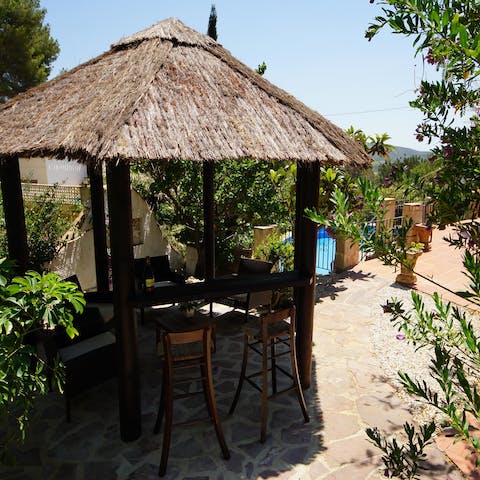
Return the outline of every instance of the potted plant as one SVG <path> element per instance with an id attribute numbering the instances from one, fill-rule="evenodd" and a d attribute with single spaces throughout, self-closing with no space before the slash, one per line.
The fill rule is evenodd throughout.
<path id="1" fill-rule="evenodd" d="M 194 316 L 195 314 L 196 308 L 198 305 L 198 301 L 189 300 L 188 301 L 180 303 L 179 307 L 180 311 L 184 312 L 185 317 L 190 318 Z"/>
<path id="2" fill-rule="evenodd" d="M 413 272 L 418 258 L 424 250 L 424 244 L 420 242 L 412 242 L 409 248 L 405 253 L 405 257 L 400 263 L 401 267 L 401 271 L 396 278 L 396 282 L 401 283 L 407 285 L 414 285 L 417 281 L 417 277 Z"/>
<path id="3" fill-rule="evenodd" d="M 62 391 L 64 382 L 64 376 L 59 365 L 50 366 L 39 354 L 36 345 L 43 331 L 52 331 L 57 327 L 63 327 L 67 335 L 71 338 L 78 334 L 73 322 L 75 313 L 81 313 L 86 303 L 82 294 L 75 283 L 60 280 L 54 273 L 28 271 L 24 276 L 14 276 L 13 265 L 3 257 L 0 261 L 0 301 L 2 305 L 0 312 L 0 409 L 0 464 L 12 460 L 9 456 L 9 447 L 22 441 L 25 437 L 32 408 L 36 397 L 47 394 L 49 390 L 49 376 L 54 380 L 54 384 Z"/>

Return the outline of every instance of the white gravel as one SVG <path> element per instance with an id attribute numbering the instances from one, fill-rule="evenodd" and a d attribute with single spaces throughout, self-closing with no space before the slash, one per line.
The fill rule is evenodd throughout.
<path id="1" fill-rule="evenodd" d="M 436 382 L 431 378 L 429 369 L 432 356 L 432 349 L 426 347 L 418 349 L 411 344 L 406 338 L 402 339 L 402 334 L 390 321 L 390 315 L 383 313 L 382 306 L 389 300 L 395 299 L 403 301 L 403 307 L 406 311 L 414 308 L 411 296 L 411 290 L 388 286 L 379 290 L 372 304 L 372 338 L 374 350 L 385 375 L 390 383 L 397 388 L 397 392 L 406 403 L 412 411 L 414 420 L 419 423 L 425 423 L 434 418 L 441 422 L 444 417 L 435 408 L 428 405 L 423 401 L 407 393 L 401 384 L 398 372 L 408 373 L 411 378 L 419 380 L 425 380 L 430 387 L 439 391 Z M 429 295 L 421 294 L 427 310 L 434 310 L 434 301 Z"/>

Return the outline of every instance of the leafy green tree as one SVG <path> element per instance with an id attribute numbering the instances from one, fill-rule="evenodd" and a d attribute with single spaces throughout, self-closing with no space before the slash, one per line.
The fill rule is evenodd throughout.
<path id="1" fill-rule="evenodd" d="M 478 215 L 480 188 L 480 134 L 478 78 L 480 74 L 480 4 L 474 0 L 383 0 L 378 2 L 383 11 L 368 28 L 366 35 L 371 40 L 380 30 L 390 28 L 394 33 L 412 37 L 417 53 L 441 72 L 441 80 L 422 81 L 415 100 L 410 104 L 424 113 L 424 120 L 417 128 L 417 140 L 438 141 L 440 145 L 433 149 L 437 169 L 433 177 L 420 182 L 419 189 L 432 197 L 434 209 L 433 216 L 440 226 L 462 219 L 468 211 L 473 218 Z M 470 430 L 470 417 L 480 419 L 480 396 L 478 389 L 480 378 L 480 340 L 477 329 L 465 313 L 434 295 L 435 308 L 431 311 L 427 310 L 418 294 L 412 292 L 413 308 L 409 309 L 394 299 L 383 306 L 385 312 L 391 314 L 391 320 L 418 348 L 429 347 L 434 351 L 430 367 L 430 376 L 436 385 L 435 390 L 424 379 L 414 379 L 400 372 L 401 382 L 408 391 L 443 413 L 459 437 L 467 440 L 476 452 L 480 452 L 480 440 Z M 324 218 L 316 212 L 308 212 L 311 218 L 330 223 L 330 227 L 340 231 L 381 253 L 385 261 L 403 261 L 399 255 L 404 247 L 393 232 L 390 239 L 383 235 L 383 228 L 372 234 L 354 223 L 354 210 L 345 197 L 336 190 L 334 194 L 337 208 L 330 218 Z M 419 432 L 409 431 L 409 445 L 400 446 L 397 441 L 385 441 L 376 429 L 369 429 L 369 437 L 384 453 L 385 477 L 416 478 L 416 462 L 422 460 L 422 447 L 429 441 L 434 427 L 430 424 L 421 428 Z M 469 283 L 466 291 L 456 293 L 480 305 L 480 222 L 474 221 L 466 224 L 456 224 L 458 236 L 449 240 L 453 246 L 467 247 L 463 264 Z M 379 205 L 372 196 L 372 205 Z"/>
<path id="2" fill-rule="evenodd" d="M 377 2 L 383 11 L 368 28 L 365 36 L 371 40 L 380 30 L 388 28 L 397 34 L 412 37 L 417 55 L 422 56 L 426 62 L 436 67 L 442 74 L 440 80 L 422 81 L 415 100 L 410 104 L 424 113 L 424 120 L 417 128 L 417 139 L 421 141 L 439 141 L 439 146 L 433 149 L 434 157 L 440 164 L 433 182 L 424 182 L 418 186 L 435 200 L 435 213 L 439 224 L 443 225 L 462 219 L 467 211 L 471 210 L 472 204 L 478 205 L 480 192 L 479 159 L 480 129 L 478 113 L 480 102 L 478 83 L 480 60 L 480 4 L 475 0 L 458 1 L 450 0 L 428 0 L 420 2 L 413 0 L 389 0 Z"/>
<path id="3" fill-rule="evenodd" d="M 219 162 L 215 167 L 216 249 L 220 268 L 234 258 L 233 248 L 241 244 L 244 248 L 251 246 L 253 225 L 279 223 L 282 229 L 289 228 L 288 215 L 289 203 L 287 190 L 291 189 L 291 176 L 287 182 L 276 183 L 271 176 L 272 165 L 266 162 L 245 160 Z M 203 237 L 203 217 L 202 168 L 200 163 L 186 161 L 142 162 L 133 167 L 133 183 L 135 188 L 153 209 L 160 224 L 168 226 L 180 242 L 192 244 L 201 252 Z M 288 169 L 286 165 L 279 163 L 273 165 L 274 169 Z"/>
<path id="4" fill-rule="evenodd" d="M 216 41 L 218 37 L 217 34 L 217 30 L 216 26 L 217 20 L 217 16 L 215 4 L 212 4 L 209 19 L 207 35 L 214 39 Z"/>
<path id="5" fill-rule="evenodd" d="M 39 0 L 0 0 L 0 102 L 4 102 L 15 95 L 46 80 L 51 72 L 50 64 L 56 59 L 59 52 L 59 46 L 57 41 L 51 38 L 48 24 L 44 24 L 46 10 L 41 8 Z"/>
<path id="6" fill-rule="evenodd" d="M 371 136 L 366 134 L 362 129 L 356 129 L 352 125 L 345 131 L 349 135 L 361 145 L 369 155 L 379 155 L 383 157 L 388 157 L 390 152 L 394 149 L 393 145 L 388 144 L 387 142 L 391 137 L 387 133 L 379 134 L 375 134 L 375 136 Z"/>
<path id="7" fill-rule="evenodd" d="M 419 185 L 426 185 L 435 181 L 440 162 L 433 156 L 427 159 L 416 156 L 411 156 L 392 161 L 388 160 L 378 166 L 376 177 L 376 183 L 380 186 L 385 186 L 384 192 L 385 196 L 396 197 L 400 194 L 403 199 L 407 201 L 425 201 L 426 193 L 423 189 L 419 189 Z"/>

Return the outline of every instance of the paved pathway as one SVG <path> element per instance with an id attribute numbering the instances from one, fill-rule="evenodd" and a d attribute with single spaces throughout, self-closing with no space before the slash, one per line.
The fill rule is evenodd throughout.
<path id="1" fill-rule="evenodd" d="M 318 302 L 315 308 L 314 354 L 313 383 L 306 396 L 312 422 L 304 424 L 294 396 L 281 397 L 271 403 L 267 442 L 263 445 L 258 442 L 258 393 L 246 385 L 234 416 L 226 417 L 238 376 L 242 337 L 239 331 L 242 316 L 227 314 L 219 320 L 218 351 L 213 360 L 216 394 L 227 442 L 232 452 L 231 460 L 226 462 L 222 459 L 211 428 L 202 426 L 173 433 L 171 454 L 166 478 L 184 480 L 224 480 L 249 479 L 358 480 L 383 478 L 379 451 L 367 441 L 364 431 L 367 426 L 376 426 L 389 432 L 399 431 L 403 422 L 411 418 L 410 412 L 387 378 L 381 357 L 374 349 L 373 330 L 378 323 L 379 305 L 394 295 L 406 296 L 408 292 L 393 284 L 392 274 L 368 273 L 367 264 L 362 264 L 355 270 L 323 282 L 318 288 Z M 140 329 L 140 341 L 142 376 L 142 415 L 143 433 L 138 441 L 126 444 L 119 441 L 116 381 L 110 381 L 75 400 L 72 407 L 73 422 L 69 425 L 64 422 L 64 404 L 59 394 L 52 394 L 39 402 L 26 445 L 18 451 L 18 467 L 0 470 L 1 480 L 56 479 L 66 480 L 156 479 L 162 438 L 151 433 L 160 389 L 160 367 L 153 343 L 153 328 L 148 325 Z M 461 476 L 434 447 L 430 453 L 431 469 L 420 478 L 435 480 L 459 480 Z"/>
<path id="2" fill-rule="evenodd" d="M 304 477 L 314 479 L 366 479 L 381 478 L 378 468 L 381 464 L 378 450 L 366 440 L 365 430 L 369 426 L 375 426 L 387 432 L 398 432 L 405 421 L 411 421 L 411 416 L 404 402 L 387 380 L 379 358 L 373 348 L 372 331 L 375 325 L 374 318 L 379 316 L 380 304 L 394 295 L 405 298 L 408 292 L 393 285 L 390 280 L 357 269 L 337 278 L 331 285 L 320 289 L 320 300 L 315 309 L 316 324 L 314 337 L 315 373 L 318 403 L 323 415 L 323 450 L 312 465 L 319 465 L 318 476 Z M 439 451 L 434 448 L 429 452 L 430 470 L 420 478 L 444 480 L 461 478 L 453 466 L 443 458 Z"/>

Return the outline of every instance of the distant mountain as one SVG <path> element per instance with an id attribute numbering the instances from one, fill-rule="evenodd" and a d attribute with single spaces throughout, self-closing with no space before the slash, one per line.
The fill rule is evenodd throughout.
<path id="1" fill-rule="evenodd" d="M 391 161 L 396 161 L 394 160 L 405 158 L 403 157 L 418 156 L 425 159 L 427 157 L 432 153 L 428 151 L 420 151 L 413 149 L 404 147 L 396 146 L 394 151 L 390 152 L 390 157 Z"/>
<path id="2" fill-rule="evenodd" d="M 400 159 L 400 160 L 406 157 L 417 156 L 422 158 L 426 158 L 432 153 L 428 151 L 421 151 L 409 148 L 397 146 L 394 146 L 394 150 L 389 154 L 390 160 L 392 162 L 394 162 Z M 374 170 L 380 164 L 384 163 L 386 159 L 378 155 L 374 155 Z"/>

